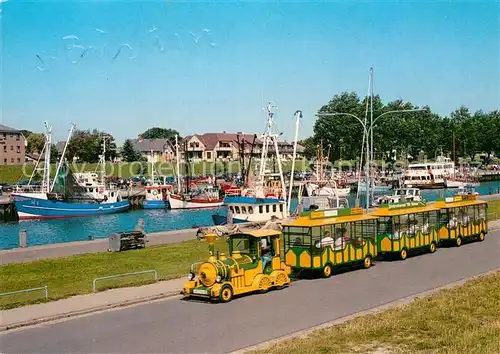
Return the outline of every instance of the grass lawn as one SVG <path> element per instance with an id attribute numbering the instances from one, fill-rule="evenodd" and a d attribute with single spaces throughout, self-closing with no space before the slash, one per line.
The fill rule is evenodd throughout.
<path id="1" fill-rule="evenodd" d="M 496 220 L 500 219 L 500 200 L 496 200 L 492 201 L 488 201 L 488 220 Z"/>
<path id="2" fill-rule="evenodd" d="M 440 291 L 435 294 L 422 298 L 403 306 L 397 307 L 372 315 L 366 315 L 342 324 L 315 331 L 306 336 L 282 342 L 260 351 L 254 351 L 255 354 L 326 353 L 375 353 L 379 354 L 386 353 L 500 353 L 500 271 L 494 274 L 468 281 L 464 285 Z"/>
<path id="3" fill-rule="evenodd" d="M 43 260 L 24 263 L 1 265 L 2 282 L 0 282 L 0 293 L 48 285 L 49 300 L 54 300 L 80 294 L 92 292 L 92 280 L 97 277 L 152 269 L 156 269 L 160 280 L 165 280 L 187 276 L 191 263 L 208 258 L 208 243 L 195 240 L 161 246 L 154 246 L 143 249 L 112 253 L 99 253 L 75 256 L 50 260 Z M 146 274 L 116 279 L 98 281 L 98 290 L 114 287 L 131 286 L 153 282 L 153 274 Z M 3 309 L 15 307 L 31 303 L 44 301 L 43 291 L 17 295 L 0 297 L 0 308 Z M 219 239 L 215 247 L 223 251 L 227 250 L 225 240 Z"/>

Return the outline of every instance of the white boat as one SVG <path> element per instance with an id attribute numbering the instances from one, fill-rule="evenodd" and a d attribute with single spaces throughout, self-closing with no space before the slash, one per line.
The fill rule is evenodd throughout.
<path id="1" fill-rule="evenodd" d="M 155 159 L 151 158 L 151 181 L 148 185 L 143 188 L 145 192 L 145 198 L 142 202 L 142 207 L 145 209 L 164 209 L 170 206 L 169 201 L 169 194 L 172 190 L 172 186 L 166 183 L 166 178 L 159 178 L 155 176 L 155 171 L 154 160 Z M 161 179 L 161 183 L 157 183 L 157 179 Z M 151 151 L 151 156 L 153 156 L 153 151 Z"/>
<path id="2" fill-rule="evenodd" d="M 445 185 L 445 180 L 446 178 L 454 175 L 455 167 L 454 163 L 451 159 L 441 156 L 439 156 L 436 162 L 421 163 L 409 164 L 404 173 L 404 187 L 413 188 L 430 189 L 443 188 Z"/>
<path id="3" fill-rule="evenodd" d="M 401 188 L 394 190 L 393 195 L 385 195 L 378 198 L 374 201 L 373 205 L 376 206 L 383 204 L 394 203 L 406 202 L 411 201 L 423 201 L 423 199 L 418 188 Z"/>
<path id="4" fill-rule="evenodd" d="M 278 219 L 283 219 L 288 217 L 289 212 L 286 199 L 288 195 L 287 194 L 282 165 L 282 161 L 278 146 L 278 138 L 280 134 L 274 131 L 274 107 L 270 102 L 267 107 L 267 123 L 266 130 L 261 137 L 263 143 L 262 146 L 260 161 L 255 165 L 257 178 L 257 181 L 253 182 L 245 181 L 247 188 L 228 190 L 224 199 L 223 206 L 228 208 L 228 214 L 226 215 L 219 209 L 212 217 L 214 225 L 223 225 L 227 223 L 260 222 L 265 222 L 270 220 L 274 217 Z M 279 173 L 272 173 L 268 166 L 270 147 L 274 147 L 274 151 L 278 165 Z"/>
<path id="5" fill-rule="evenodd" d="M 392 190 L 392 186 L 391 185 L 381 184 L 374 184 L 371 188 L 372 191 L 376 193 L 385 192 Z M 367 188 L 366 187 L 366 183 L 360 183 L 358 187 L 358 190 L 361 191 L 366 192 Z"/>

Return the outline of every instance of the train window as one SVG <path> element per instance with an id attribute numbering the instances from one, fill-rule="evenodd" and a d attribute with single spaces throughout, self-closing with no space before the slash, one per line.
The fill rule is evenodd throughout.
<path id="1" fill-rule="evenodd" d="M 459 224 L 465 226 L 468 224 L 469 219 L 467 213 L 467 209 L 466 207 L 462 207 L 460 208 L 455 208 L 459 210 L 458 211 L 457 215 Z"/>
<path id="2" fill-rule="evenodd" d="M 400 215 L 399 218 L 399 231 L 402 233 L 406 233 L 408 232 L 409 222 L 409 215 Z"/>
<path id="3" fill-rule="evenodd" d="M 467 209 L 467 216 L 469 221 L 476 220 L 477 212 L 477 206 L 473 205 L 474 206 L 469 206 L 465 209 Z"/>
<path id="4" fill-rule="evenodd" d="M 478 218 L 481 220 L 485 220 L 486 218 L 486 204 L 480 204 L 478 207 Z"/>
<path id="5" fill-rule="evenodd" d="M 241 212 L 242 214 L 246 214 L 247 212 L 246 211 L 246 207 L 244 206 L 241 207 Z"/>
<path id="6" fill-rule="evenodd" d="M 261 204 L 259 207 L 259 213 L 262 214 L 263 212 L 263 207 Z"/>
<path id="7" fill-rule="evenodd" d="M 449 210 L 447 209 L 440 209 L 439 212 L 439 222 L 440 226 L 445 225 L 447 225 L 449 221 Z"/>
<path id="8" fill-rule="evenodd" d="M 399 233 L 401 232 L 401 221 L 399 216 L 394 216 L 392 219 L 393 224 L 392 226 L 393 234 L 392 232 L 393 237 L 391 238 L 396 239 L 400 238 L 399 237 Z"/>
<path id="9" fill-rule="evenodd" d="M 248 212 L 249 214 L 253 214 L 253 207 L 251 206 L 248 207 Z"/>
<path id="10" fill-rule="evenodd" d="M 309 248 L 311 245 L 311 228 L 307 227 L 285 227 L 284 230 L 285 250 L 291 247 Z"/>
<path id="11" fill-rule="evenodd" d="M 235 206 L 235 212 L 238 214 L 240 214 L 240 207 L 239 206 Z"/>
<path id="12" fill-rule="evenodd" d="M 378 220 L 378 233 L 382 235 L 383 234 L 392 234 L 392 218 L 390 217 L 380 217 Z"/>

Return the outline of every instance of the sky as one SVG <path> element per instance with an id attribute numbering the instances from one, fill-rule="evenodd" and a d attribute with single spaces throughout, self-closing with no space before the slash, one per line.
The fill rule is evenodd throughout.
<path id="1" fill-rule="evenodd" d="M 79 129 L 99 129 L 113 134 L 119 143 L 153 126 L 177 129 L 181 135 L 209 132 L 263 132 L 265 128 L 265 103 L 272 100 L 277 106 L 276 125 L 286 139 L 293 140 L 295 129 L 294 111 L 301 109 L 303 113 L 299 138 L 311 136 L 317 110 L 335 95 L 345 91 L 354 91 L 363 97 L 368 89 L 369 68 L 374 67 L 374 91 L 386 102 L 400 98 L 418 105 L 429 105 L 433 111 L 445 116 L 463 104 L 473 111 L 500 109 L 500 6 L 498 1 L 443 2 L 433 1 L 343 1 L 289 2 L 225 1 L 39 1 L 1 0 L 1 78 L 0 123 L 20 129 L 42 131 L 44 120 L 52 124 L 56 140 L 64 140 L 71 123 L 75 123 Z"/>

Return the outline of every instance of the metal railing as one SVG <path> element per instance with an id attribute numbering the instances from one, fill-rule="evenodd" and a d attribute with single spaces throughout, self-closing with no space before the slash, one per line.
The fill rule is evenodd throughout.
<path id="1" fill-rule="evenodd" d="M 93 292 L 96 292 L 96 284 L 97 280 L 101 280 L 115 278 L 127 276 L 137 275 L 150 273 L 154 273 L 154 277 L 155 281 L 158 281 L 158 274 L 156 270 L 152 269 L 153 270 L 148 270 L 136 272 L 127 273 L 115 275 L 99 277 L 94 279 L 93 282 Z"/>
<path id="2" fill-rule="evenodd" d="M 36 291 L 42 291 L 42 289 L 45 293 L 45 298 L 47 301 L 48 297 L 48 288 L 45 284 L 45 286 L 41 287 L 25 289 L 21 290 L 4 293 L 0 293 L 0 296 L 4 296 L 13 295 L 21 293 L 24 293 Z"/>

